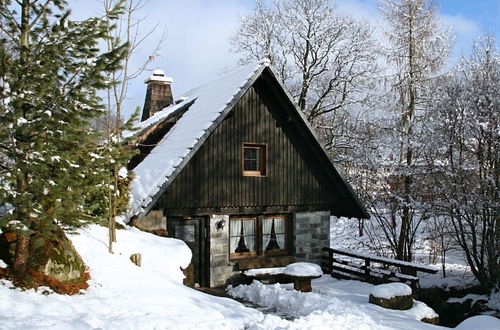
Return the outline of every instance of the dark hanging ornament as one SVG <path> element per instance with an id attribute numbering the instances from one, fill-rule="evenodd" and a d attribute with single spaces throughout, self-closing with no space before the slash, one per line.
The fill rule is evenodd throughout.
<path id="1" fill-rule="evenodd" d="M 250 251 L 247 247 L 245 241 L 243 226 L 243 221 L 241 221 L 240 237 L 239 239 L 237 249 L 236 247 L 235 252 L 240 253 L 244 252 L 248 252 Z"/>
<path id="2" fill-rule="evenodd" d="M 272 225 L 271 229 L 270 240 L 266 247 L 265 251 L 272 250 L 281 249 L 277 241 L 276 233 L 275 232 L 275 228 L 274 219 L 272 219 Z"/>

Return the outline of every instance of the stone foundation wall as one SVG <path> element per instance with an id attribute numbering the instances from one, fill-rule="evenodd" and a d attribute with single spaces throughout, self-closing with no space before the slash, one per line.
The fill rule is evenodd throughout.
<path id="1" fill-rule="evenodd" d="M 167 229 L 167 219 L 164 215 L 162 210 L 153 210 L 148 213 L 145 217 L 141 218 L 137 218 L 132 221 L 131 225 L 132 225 L 144 231 L 148 231 L 149 232 L 160 229 Z"/>
<path id="2" fill-rule="evenodd" d="M 210 215 L 210 261 L 209 259 L 210 266 L 210 287 L 216 287 L 226 285 L 229 278 L 237 272 L 233 271 L 234 264 L 229 261 L 229 215 Z M 225 221 L 223 228 L 218 228 L 217 224 L 221 221 Z"/>
<path id="3" fill-rule="evenodd" d="M 319 211 L 315 212 L 298 212 L 293 214 L 293 244 L 294 248 L 292 252 L 298 261 L 305 261 L 312 262 L 317 264 L 321 264 L 322 248 L 330 246 L 330 211 Z"/>

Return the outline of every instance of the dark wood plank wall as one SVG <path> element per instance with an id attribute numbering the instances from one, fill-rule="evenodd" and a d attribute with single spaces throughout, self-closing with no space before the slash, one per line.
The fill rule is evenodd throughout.
<path id="1" fill-rule="evenodd" d="M 329 179 L 324 174 L 315 157 L 293 123 L 293 119 L 270 89 L 265 80 L 260 78 L 247 92 L 235 106 L 233 110 L 204 143 L 190 161 L 174 180 L 159 200 L 156 208 L 163 208 L 166 212 L 177 209 L 190 209 L 194 215 L 196 210 L 203 209 L 295 206 L 295 210 L 312 206 L 316 209 L 330 209 L 339 199 Z M 263 143 L 267 145 L 267 175 L 263 177 L 243 177 L 241 165 L 241 146 L 243 142 Z"/>

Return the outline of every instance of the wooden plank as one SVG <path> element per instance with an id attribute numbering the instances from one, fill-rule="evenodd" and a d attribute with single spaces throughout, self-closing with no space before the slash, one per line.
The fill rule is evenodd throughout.
<path id="1" fill-rule="evenodd" d="M 339 254 L 348 256 L 360 259 L 368 259 L 374 262 L 400 267 L 402 266 L 411 268 L 415 269 L 419 271 L 430 273 L 437 273 L 438 270 L 429 267 L 425 265 L 417 264 L 398 260 L 394 259 L 385 258 L 373 255 L 363 254 L 357 254 L 357 253 L 339 249 L 332 249 L 333 252 Z"/>
<path id="2" fill-rule="evenodd" d="M 244 270 L 260 268 L 266 268 L 283 267 L 295 262 L 295 257 L 291 256 L 280 256 L 276 257 L 261 257 L 257 258 L 237 260 L 239 270 Z"/>

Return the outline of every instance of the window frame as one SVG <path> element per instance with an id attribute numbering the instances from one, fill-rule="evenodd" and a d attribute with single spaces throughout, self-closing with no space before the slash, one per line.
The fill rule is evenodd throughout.
<path id="1" fill-rule="evenodd" d="M 267 144 L 263 143 L 247 142 L 243 142 L 241 145 L 241 168 L 243 176 L 252 177 L 267 177 L 267 153 L 268 149 Z M 245 170 L 245 149 L 258 149 L 259 151 L 258 166 L 259 170 Z"/>
<path id="2" fill-rule="evenodd" d="M 229 259 L 232 260 L 246 259 L 262 257 L 285 256 L 290 254 L 290 240 L 292 236 L 292 229 L 289 214 L 278 214 L 272 215 L 247 216 L 231 216 L 229 219 L 228 247 Z M 254 222 L 254 251 L 244 252 L 231 252 L 231 238 L 236 236 L 231 236 L 232 220 L 241 220 L 243 219 L 248 220 L 252 219 Z M 263 220 L 270 218 L 284 218 L 284 248 L 280 249 L 265 251 L 263 236 Z"/>
<path id="3" fill-rule="evenodd" d="M 239 259 L 257 256 L 258 247 L 257 244 L 257 239 L 258 235 L 257 230 L 257 217 L 247 216 L 239 216 L 237 217 L 231 217 L 229 221 L 229 244 L 228 242 L 229 249 L 229 253 L 230 259 Z M 231 235 L 232 221 L 233 220 L 253 221 L 254 250 L 246 252 L 231 252 L 231 238 L 239 235 L 234 236 Z M 246 236 L 252 236 L 250 235 L 243 235 Z"/>
<path id="4" fill-rule="evenodd" d="M 261 217 L 260 224 L 261 231 L 259 234 L 259 240 L 261 244 L 261 255 L 263 256 L 286 255 L 288 251 L 288 240 L 289 234 L 287 216 L 285 215 L 266 215 Z M 268 250 L 270 251 L 265 250 L 264 242 L 262 228 L 263 220 L 268 219 L 275 219 L 278 218 L 282 218 L 284 222 L 284 233 L 275 233 L 278 234 L 284 234 L 284 247 L 280 249 L 272 250 Z"/>

